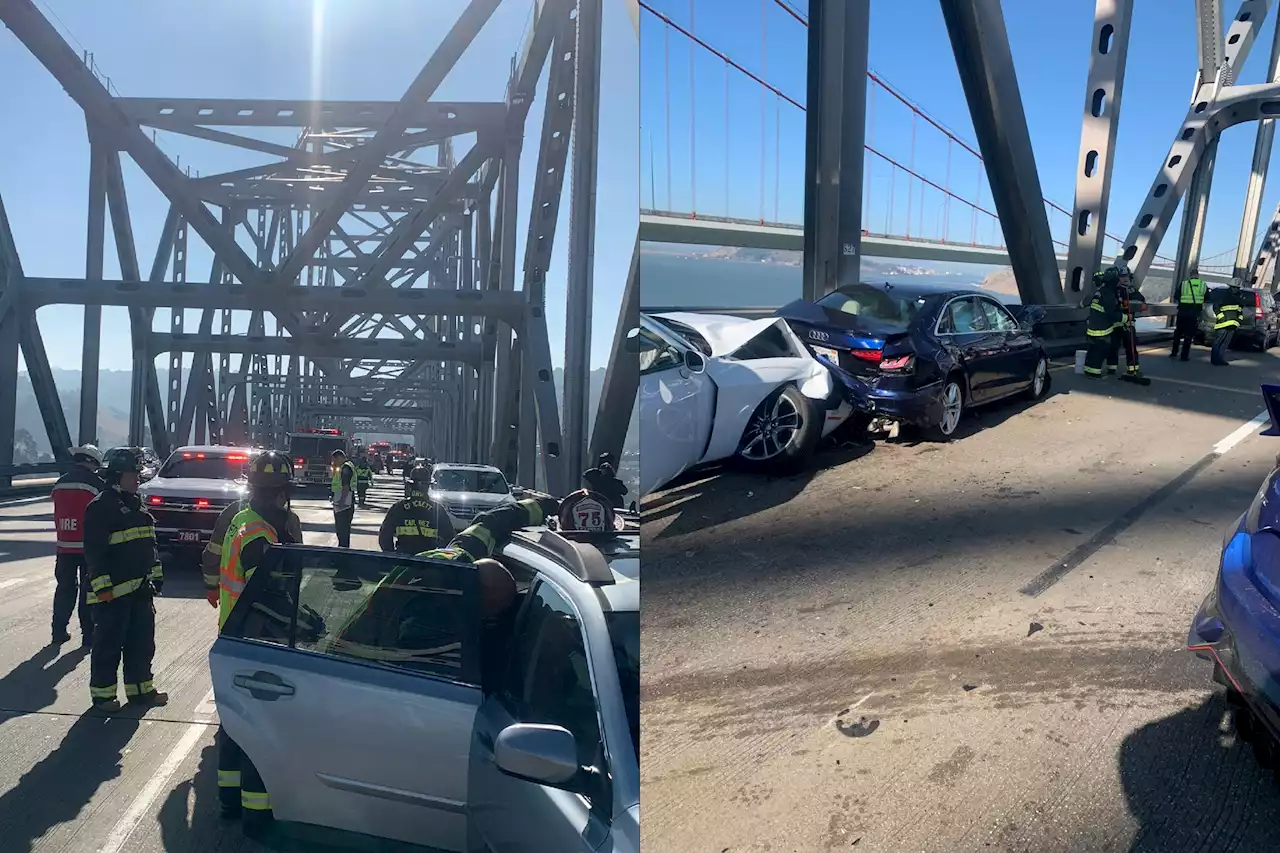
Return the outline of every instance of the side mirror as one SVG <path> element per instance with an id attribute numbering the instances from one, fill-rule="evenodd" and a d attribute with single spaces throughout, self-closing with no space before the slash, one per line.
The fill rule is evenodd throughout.
<path id="1" fill-rule="evenodd" d="M 498 734 L 494 747 L 495 765 L 505 774 L 534 783 L 558 787 L 563 787 L 577 776 L 580 770 L 574 736 L 565 728 L 552 725 L 518 723 L 507 727 Z"/>
<path id="2" fill-rule="evenodd" d="M 685 351 L 684 362 L 685 366 L 692 374 L 700 374 L 706 371 L 706 360 L 700 353 L 692 350 Z"/>

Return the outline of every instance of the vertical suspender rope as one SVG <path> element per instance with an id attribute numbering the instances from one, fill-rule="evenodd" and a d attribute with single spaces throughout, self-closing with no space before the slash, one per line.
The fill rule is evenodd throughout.
<path id="1" fill-rule="evenodd" d="M 864 196 L 862 222 L 865 232 L 870 219 L 871 209 L 871 180 L 874 158 L 866 156 L 866 146 L 864 145 L 863 163 L 864 175 Z M 877 87 L 869 77 L 867 104 L 867 120 L 866 137 L 870 144 L 874 147 L 874 140 L 876 95 Z"/>
<path id="2" fill-rule="evenodd" d="M 725 145 L 724 158 L 725 192 L 725 219 L 731 218 L 730 191 L 730 143 L 729 124 L 730 118 L 729 87 L 730 65 L 727 58 L 724 63 L 724 136 Z"/>
<path id="3" fill-rule="evenodd" d="M 907 207 L 905 233 L 906 238 L 911 239 L 911 228 L 913 193 L 912 173 L 915 169 L 915 158 L 917 123 L 917 114 L 912 110 L 911 129 L 911 147 L 909 157 L 909 170 L 907 176 Z"/>
<path id="4" fill-rule="evenodd" d="M 948 138 L 946 163 L 945 184 L 947 192 L 944 197 L 942 237 L 942 242 L 946 243 L 949 230 L 950 194 L 951 160 L 952 156 L 953 144 L 952 140 Z"/>
<path id="5" fill-rule="evenodd" d="M 781 98 L 775 92 L 775 182 L 774 193 L 775 197 L 774 216 L 774 223 L 780 222 L 780 110 Z"/>
<path id="6" fill-rule="evenodd" d="M 763 226 L 765 219 L 765 191 L 766 169 L 765 160 L 766 152 L 767 106 L 767 91 L 764 87 L 760 87 L 761 119 L 760 190 L 760 222 Z M 763 79 L 767 79 L 767 0 L 761 0 L 762 34 L 761 75 Z"/>
<path id="7" fill-rule="evenodd" d="M 673 209 L 672 190 L 672 166 L 671 155 L 672 151 L 671 134 L 671 101 L 669 44 L 670 24 L 666 23 L 664 27 L 664 66 L 665 94 L 666 164 L 666 190 L 668 211 Z"/>
<path id="8" fill-rule="evenodd" d="M 691 194 L 691 212 L 696 217 L 697 210 L 696 189 L 696 122 L 694 109 L 695 87 L 695 56 L 694 52 L 695 44 L 694 40 L 690 38 L 689 43 L 690 69 L 690 153 L 691 163 L 690 172 Z M 690 16 L 690 34 L 695 33 L 694 0 L 690 0 L 689 6 Z"/>

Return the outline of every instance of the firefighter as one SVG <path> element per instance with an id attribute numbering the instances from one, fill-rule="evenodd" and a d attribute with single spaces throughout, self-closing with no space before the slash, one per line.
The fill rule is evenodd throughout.
<path id="1" fill-rule="evenodd" d="M 52 497 L 56 537 L 55 579 L 57 584 L 53 600 L 52 627 L 52 644 L 58 645 L 72 640 L 67 629 L 73 609 L 77 612 L 81 628 L 82 648 L 89 648 L 92 642 L 93 626 L 87 595 L 90 589 L 84 561 L 83 526 L 85 511 L 90 502 L 107 486 L 98 473 L 103 463 L 103 454 L 92 443 L 69 449 L 74 466 L 57 481 L 52 490 Z"/>
<path id="2" fill-rule="evenodd" d="M 154 518 L 143 507 L 136 493 L 144 463 L 137 448 L 118 448 L 105 458 L 106 488 L 86 507 L 84 525 L 84 553 L 91 590 L 88 600 L 93 607 L 94 636 L 91 654 L 90 693 L 94 708 L 111 714 L 121 709 L 117 696 L 117 672 L 123 659 L 125 695 L 130 705 L 150 706 L 167 704 L 167 694 L 157 691 L 152 682 L 151 666 L 155 648 L 155 608 L 153 599 L 161 590 L 164 581 L 155 534 Z"/>
<path id="3" fill-rule="evenodd" d="M 1181 361 L 1188 361 L 1191 346 L 1197 330 L 1207 290 L 1206 282 L 1199 277 L 1198 268 L 1193 266 L 1189 272 L 1189 277 L 1181 282 L 1177 309 L 1175 331 L 1170 358 L 1179 357 Z"/>
<path id="4" fill-rule="evenodd" d="M 379 532 L 379 545 L 382 551 L 414 554 L 440 547 L 452 539 L 455 532 L 449 516 L 441 506 L 429 499 L 430 469 L 420 464 L 410 471 L 408 485 L 409 495 L 392 506 L 385 517 Z"/>
<path id="5" fill-rule="evenodd" d="M 1211 350 L 1211 364 L 1218 366 L 1229 366 L 1226 356 L 1237 328 L 1243 315 L 1243 296 L 1240 277 L 1233 277 L 1227 290 L 1217 301 L 1214 330 L 1215 336 Z"/>
<path id="6" fill-rule="evenodd" d="M 289 508 L 292 479 L 292 466 L 287 456 L 276 451 L 266 451 L 251 462 L 248 478 L 250 491 L 248 506 L 240 510 L 228 527 L 220 554 L 219 630 L 224 626 L 246 584 L 272 544 L 296 544 L 301 542 L 299 519 Z M 222 816 L 232 818 L 243 814 L 246 832 L 261 830 L 271 819 L 270 805 L 265 786 L 253 765 L 220 726 L 219 731 L 218 787 Z"/>
<path id="7" fill-rule="evenodd" d="M 220 566 L 224 540 L 234 518 L 244 509 L 250 507 L 250 497 L 230 505 L 220 513 L 209 541 L 202 555 L 202 571 L 207 601 L 211 607 L 218 608 L 220 604 Z M 286 527 L 290 541 L 300 545 L 303 541 L 299 517 L 290 511 Z"/>
<path id="8" fill-rule="evenodd" d="M 1120 271 L 1116 266 L 1107 268 L 1095 281 L 1096 288 L 1091 302 L 1086 331 L 1088 342 L 1084 371 L 1086 377 L 1097 378 L 1102 376 L 1104 361 L 1108 375 L 1117 372 L 1120 337 L 1114 333 L 1119 329 L 1123 329 L 1123 318 L 1119 295 Z"/>
<path id="9" fill-rule="evenodd" d="M 1134 311 L 1131 297 L 1137 292 L 1133 285 L 1130 270 L 1122 260 L 1117 259 L 1114 266 L 1117 272 L 1118 280 L 1116 291 L 1119 307 L 1120 324 L 1113 333 L 1112 347 L 1117 351 L 1123 350 L 1126 362 L 1126 376 L 1132 378 L 1141 376 L 1136 348 L 1137 344 Z"/>
<path id="10" fill-rule="evenodd" d="M 587 488 L 603 495 L 609 499 L 613 508 L 623 508 L 628 490 L 626 486 L 616 474 L 616 462 L 612 453 L 606 452 L 599 455 L 597 468 L 589 469 L 583 473 L 582 481 Z"/>
<path id="11" fill-rule="evenodd" d="M 367 506 L 367 494 L 373 479 L 373 470 L 367 457 L 362 453 L 358 458 L 355 464 L 357 496 L 359 506 L 363 508 Z"/>
<path id="12" fill-rule="evenodd" d="M 331 457 L 332 479 L 331 485 L 332 495 L 332 503 L 338 547 L 350 548 L 351 528 L 355 510 L 353 495 L 357 481 L 355 468 L 347 458 L 345 452 L 339 449 L 332 452 Z"/>

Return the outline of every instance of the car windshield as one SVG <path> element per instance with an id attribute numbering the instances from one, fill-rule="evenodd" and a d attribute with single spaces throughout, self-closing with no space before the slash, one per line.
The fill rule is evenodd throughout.
<path id="1" fill-rule="evenodd" d="M 441 491 L 497 494 L 510 493 L 510 488 L 505 478 L 500 472 L 460 469 L 447 469 L 433 473 L 431 486 Z"/>
<path id="2" fill-rule="evenodd" d="M 248 462 L 248 454 L 235 454 L 177 451 L 167 461 L 159 476 L 166 478 L 187 478 L 235 480 L 244 477 Z"/>
<path id="3" fill-rule="evenodd" d="M 842 287 L 818 300 L 816 304 L 826 309 L 857 317 L 859 327 L 886 329 L 900 331 L 906 330 L 916 318 L 924 302 L 919 296 L 895 291 L 891 285 L 884 289 L 863 284 Z"/>
<path id="4" fill-rule="evenodd" d="M 606 621 L 610 635 L 622 692 L 622 697 L 628 719 L 637 762 L 639 758 L 638 754 L 640 726 L 639 717 L 640 634 L 639 615 L 636 611 L 606 612 Z"/>
<path id="5" fill-rule="evenodd" d="M 293 458 L 313 459 L 322 457 L 327 459 L 334 450 L 347 450 L 346 443 L 343 438 L 334 436 L 295 436 L 290 439 L 290 453 Z"/>

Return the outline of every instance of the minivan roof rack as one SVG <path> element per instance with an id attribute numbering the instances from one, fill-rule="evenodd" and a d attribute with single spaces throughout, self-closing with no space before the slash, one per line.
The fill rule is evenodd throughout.
<path id="1" fill-rule="evenodd" d="M 521 538 L 525 543 L 543 551 L 565 565 L 578 579 L 588 583 L 600 585 L 615 583 L 615 578 L 604 555 L 595 547 L 587 542 L 574 541 L 559 533 L 543 529 L 535 531 L 527 531 Z"/>

